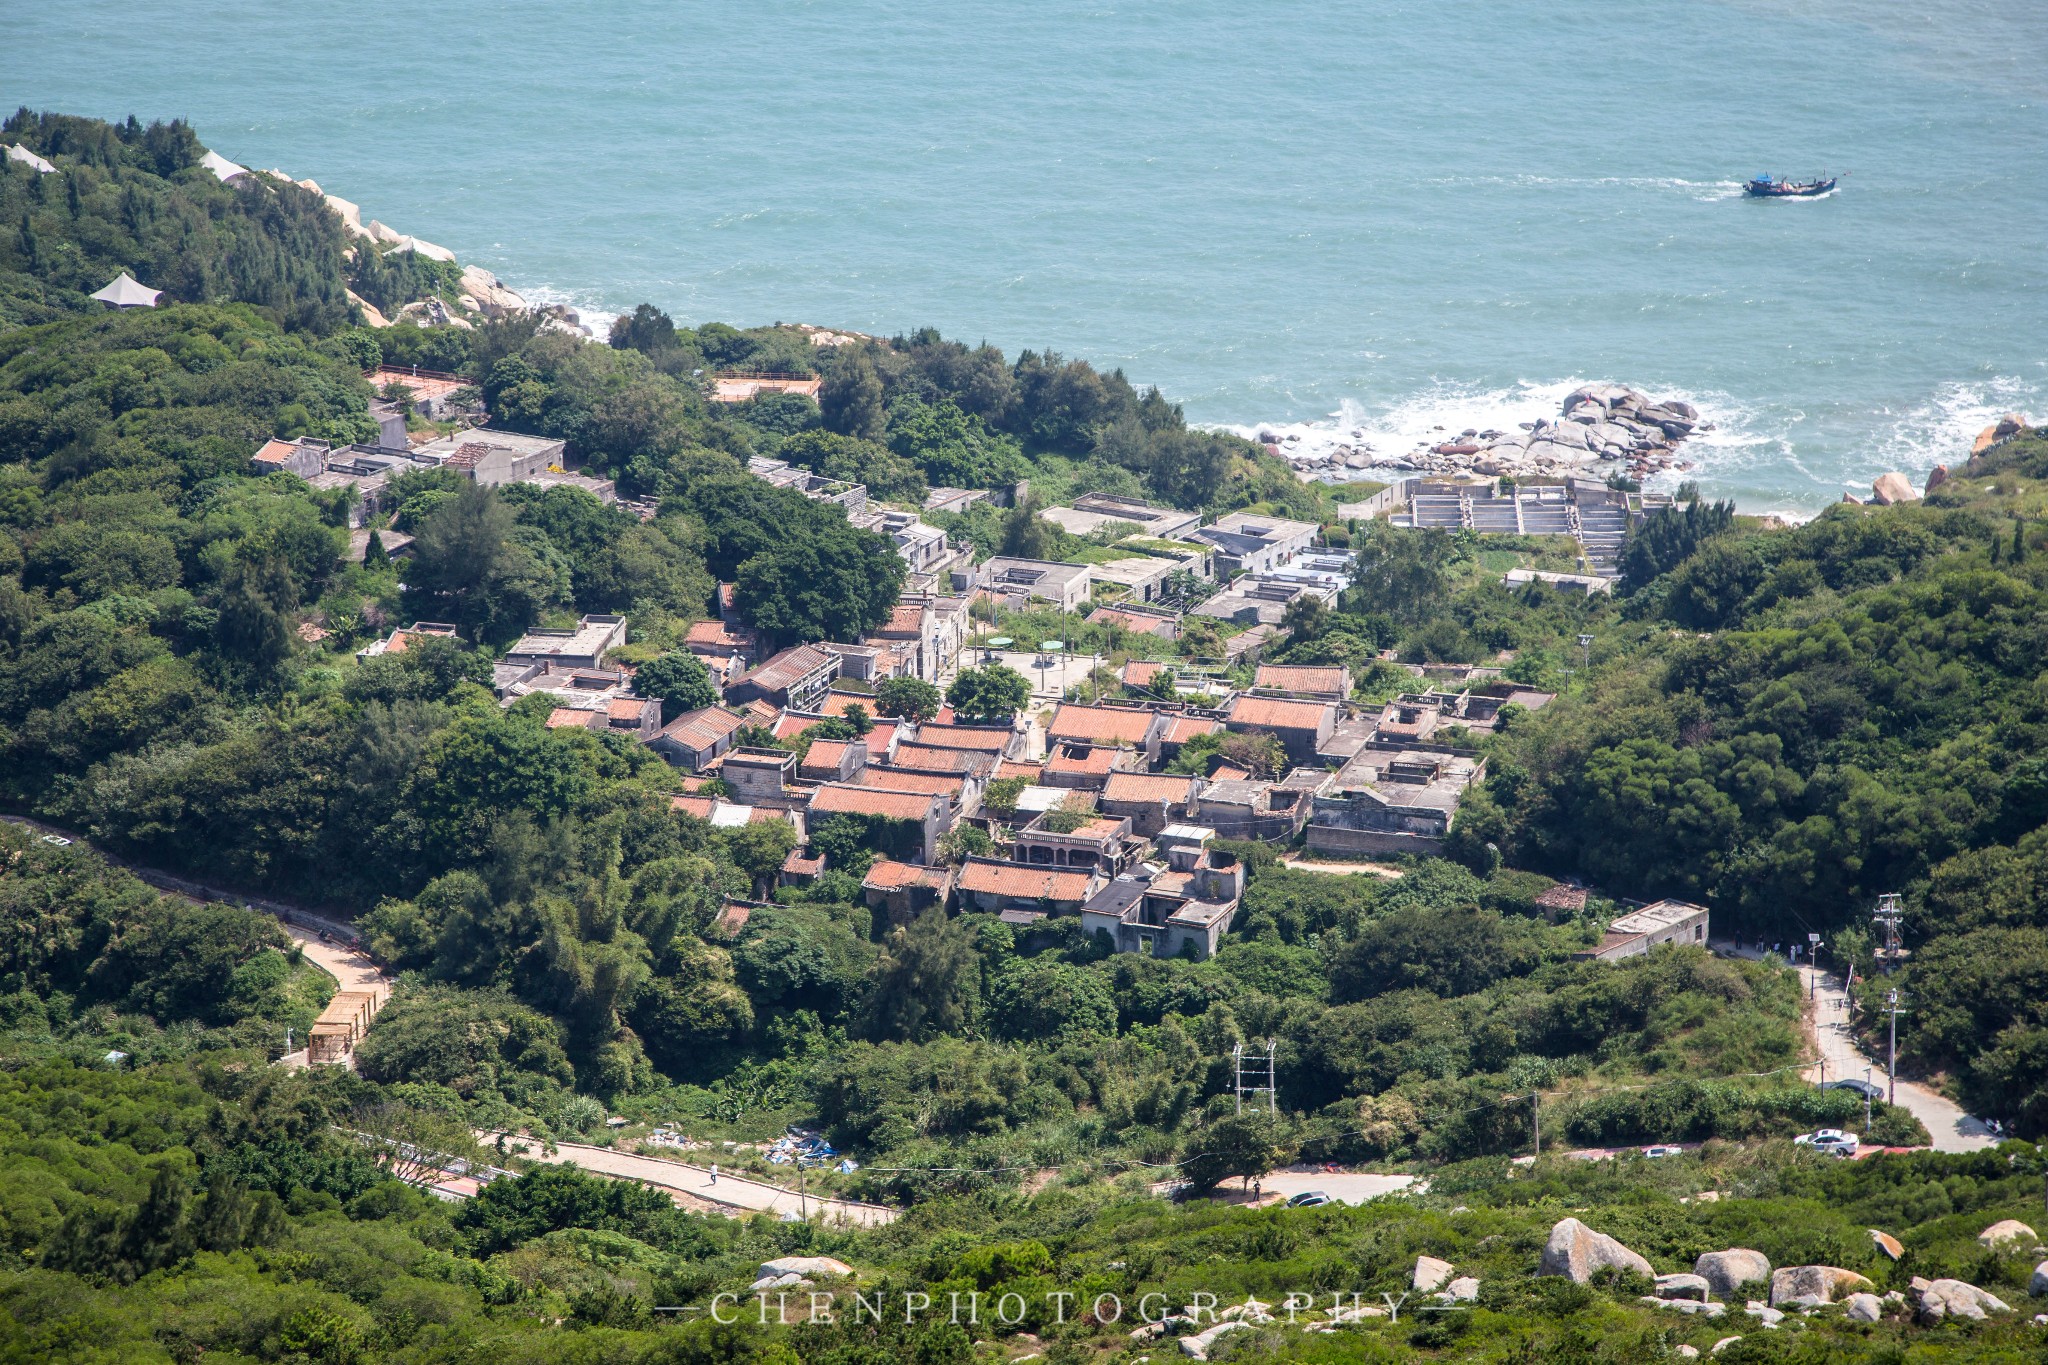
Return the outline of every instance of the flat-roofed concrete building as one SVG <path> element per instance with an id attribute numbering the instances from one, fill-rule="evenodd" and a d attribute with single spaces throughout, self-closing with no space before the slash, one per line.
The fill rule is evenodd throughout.
<path id="1" fill-rule="evenodd" d="M 1611 921 L 1600 945 L 1574 956 L 1583 960 L 1614 961 L 1647 954 L 1655 948 L 1673 945 L 1706 947 L 1710 932 L 1708 907 L 1669 899 L 1652 903 Z"/>
<path id="2" fill-rule="evenodd" d="M 1106 935 L 1117 952 L 1139 952 L 1158 957 L 1192 956 L 1199 960 L 1213 956 L 1232 923 L 1242 899 L 1245 882 L 1244 867 L 1235 856 L 1206 846 L 1214 831 L 1194 829 L 1199 841 L 1175 840 L 1168 847 L 1165 869 L 1151 863 L 1105 883 L 1081 908 L 1084 933 Z"/>
<path id="3" fill-rule="evenodd" d="M 529 631 L 507 651 L 503 661 L 508 664 L 542 664 L 579 668 L 598 668 L 608 651 L 626 643 L 627 618 L 622 615 L 584 615 L 574 630 L 537 629 Z"/>
<path id="4" fill-rule="evenodd" d="M 1090 566 L 1004 556 L 997 556 L 983 563 L 976 576 L 977 585 L 992 594 L 1022 603 L 1040 601 L 1073 612 L 1088 601 L 1092 579 Z"/>
<path id="5" fill-rule="evenodd" d="M 1200 513 L 1155 506 L 1139 500 L 1098 492 L 1090 492 L 1075 498 L 1070 505 L 1043 509 L 1039 516 L 1075 535 L 1084 537 L 1115 523 L 1129 524 L 1130 534 L 1166 539 L 1180 539 L 1200 526 Z"/>
<path id="6" fill-rule="evenodd" d="M 1476 756 L 1433 751 L 1368 748 L 1349 761 L 1324 791 L 1315 795 L 1307 830 L 1307 846 L 1312 852 L 1348 854 L 1406 853 L 1440 855 L 1466 788 L 1485 777 L 1485 760 Z"/>
<path id="7" fill-rule="evenodd" d="M 1212 524 L 1193 533 L 1194 538 L 1214 545 L 1217 573 L 1263 573 L 1280 567 L 1310 547 L 1319 530 L 1315 524 L 1239 511 L 1225 515 Z"/>

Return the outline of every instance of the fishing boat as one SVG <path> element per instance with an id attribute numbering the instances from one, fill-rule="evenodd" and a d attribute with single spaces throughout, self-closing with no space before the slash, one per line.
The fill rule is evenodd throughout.
<path id="1" fill-rule="evenodd" d="M 1813 197 L 1825 194 L 1833 190 L 1838 182 L 1837 177 L 1825 177 L 1803 182 L 1790 181 L 1767 176 L 1761 176 L 1744 183 L 1745 194 L 1751 197 L 1771 198 L 1776 197 Z"/>

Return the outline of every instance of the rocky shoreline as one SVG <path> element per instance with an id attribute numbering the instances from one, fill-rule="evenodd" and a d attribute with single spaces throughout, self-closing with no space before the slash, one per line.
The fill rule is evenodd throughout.
<path id="1" fill-rule="evenodd" d="M 1418 443 L 1415 449 L 1399 454 L 1375 451 L 1369 444 L 1337 442 L 1304 449 L 1296 436 L 1282 437 L 1263 429 L 1257 438 L 1271 454 L 1288 461 L 1304 479 L 1327 480 L 1366 470 L 1442 475 L 1463 473 L 1518 476 L 1608 476 L 1622 474 L 1638 479 L 1693 467 L 1679 449 L 1692 434 L 1713 429 L 1691 404 L 1676 399 L 1657 400 L 1618 384 L 1588 384 L 1565 396 L 1558 418 L 1538 418 L 1510 431 L 1473 428 Z"/>

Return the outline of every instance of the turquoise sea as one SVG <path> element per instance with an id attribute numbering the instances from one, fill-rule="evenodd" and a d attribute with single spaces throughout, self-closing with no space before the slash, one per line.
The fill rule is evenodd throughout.
<path id="1" fill-rule="evenodd" d="M 650 0 L 442 0 L 441 4 L 14 0 L 0 45 L 0 101 L 116 117 L 185 115 L 228 158 L 313 179 L 382 220 L 496 270 L 513 287 L 601 315 L 650 299 L 686 321 L 800 321 L 886 333 L 931 324 L 959 337 L 1083 356 L 1160 386 L 1199 422 L 1366 431 L 1380 450 L 1404 450 L 1418 434 L 1537 415 L 1574 380 L 1612 379 L 1698 403 L 1719 429 L 1691 448 L 1706 486 L 1759 510 L 1810 512 L 1892 467 L 1921 474 L 1999 412 L 2048 410 L 2048 5 L 2039 0 L 1658 0 L 1124 4 L 1070 0 L 983 7 L 882 0 L 761 0 L 745 6 Z M 1750 202 L 1737 189 L 1748 174 L 1848 171 L 1843 190 L 1819 202 Z"/>

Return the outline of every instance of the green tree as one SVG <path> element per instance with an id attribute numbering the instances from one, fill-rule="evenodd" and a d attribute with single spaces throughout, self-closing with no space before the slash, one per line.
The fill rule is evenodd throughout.
<path id="1" fill-rule="evenodd" d="M 1192 1193 L 1205 1193 L 1233 1175 L 1248 1180 L 1273 1168 L 1281 1157 L 1274 1116 L 1261 1110 L 1223 1118 L 1188 1135 L 1180 1170 Z"/>
<path id="2" fill-rule="evenodd" d="M 946 699 L 960 718 L 968 723 L 995 724 L 1010 721 L 1029 704 L 1030 696 L 1029 683 L 1023 675 L 998 662 L 960 670 L 947 690 Z"/>
<path id="3" fill-rule="evenodd" d="M 927 721 L 937 714 L 943 699 L 938 688 L 925 680 L 909 675 L 900 675 L 883 680 L 877 687 L 875 695 L 876 709 L 883 717 L 898 717 L 920 722 Z"/>
<path id="4" fill-rule="evenodd" d="M 566 601 L 569 587 L 563 567 L 551 565 L 539 548 L 547 543 L 543 534 L 539 543 L 519 538 L 511 509 L 490 490 L 468 481 L 419 525 L 413 555 L 402 570 L 408 587 L 417 595 L 422 618 L 453 620 L 480 639 L 507 640 L 532 624 L 544 610 Z"/>
<path id="5" fill-rule="evenodd" d="M 963 1033 L 973 1019 L 980 965 L 972 934 L 963 923 L 949 918 L 941 907 L 932 907 L 908 924 L 892 929 L 868 978 L 868 1031 L 872 1037 L 923 1042 L 936 1035 Z"/>
<path id="6" fill-rule="evenodd" d="M 735 864 L 750 878 L 757 892 L 772 884 L 797 842 L 794 829 L 785 819 L 753 820 L 726 835 L 726 847 Z"/>
<path id="7" fill-rule="evenodd" d="M 662 718 L 665 723 L 684 713 L 710 707 L 718 701 L 718 695 L 706 666 L 689 651 L 675 650 L 664 654 L 640 666 L 634 675 L 635 689 L 645 695 L 662 700 Z"/>
<path id="8" fill-rule="evenodd" d="M 885 424 L 884 391 L 880 377 L 865 347 L 842 347 L 837 362 L 830 367 L 821 389 L 820 404 L 826 423 L 833 431 L 860 438 L 874 440 L 882 436 Z"/>
<path id="9" fill-rule="evenodd" d="M 988 1014 L 995 1035 L 1018 1041 L 1054 1040 L 1077 1036 L 1114 1037 L 1117 1014 L 1109 983 L 1102 972 L 1047 955 L 1013 959 L 1001 968 L 990 987 Z"/>

